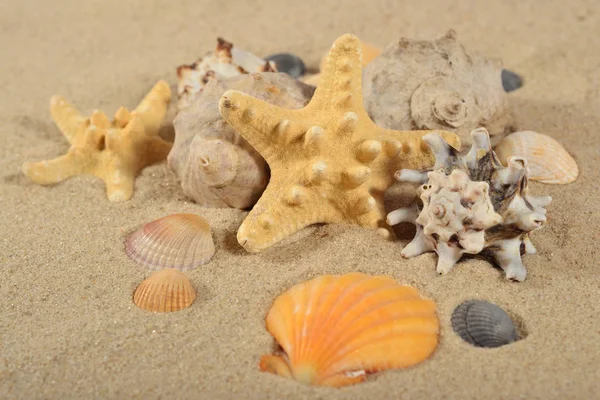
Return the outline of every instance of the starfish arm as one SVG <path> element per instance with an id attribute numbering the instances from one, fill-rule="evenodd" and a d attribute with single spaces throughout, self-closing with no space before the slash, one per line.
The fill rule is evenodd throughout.
<path id="1" fill-rule="evenodd" d="M 326 57 L 321 74 L 319 79 L 319 83 L 311 101 L 307 106 L 307 110 L 315 109 L 332 108 L 341 111 L 345 110 L 349 107 L 362 111 L 362 46 L 359 39 L 355 35 L 349 34 L 344 34 L 335 41 Z"/>
<path id="2" fill-rule="evenodd" d="M 313 192 L 302 186 L 288 185 L 281 182 L 277 182 L 277 178 L 272 176 L 267 189 L 245 219 L 238 231 L 237 236 L 238 241 L 248 252 L 257 253 L 308 226 L 317 223 L 339 222 L 332 221 L 334 214 L 328 204 L 319 199 L 317 193 Z"/>
<path id="3" fill-rule="evenodd" d="M 96 159 L 85 152 L 79 149 L 71 148 L 68 153 L 55 159 L 32 163 L 28 162 L 23 164 L 22 169 L 23 173 L 30 179 L 37 184 L 46 185 L 57 183 L 76 175 L 91 173 L 96 163 Z"/>
<path id="4" fill-rule="evenodd" d="M 300 110 L 286 109 L 275 106 L 235 90 L 229 90 L 223 94 L 219 103 L 219 110 L 224 119 L 254 147 L 263 157 L 271 167 L 277 162 L 292 143 L 304 136 L 309 126 L 306 121 L 302 121 Z"/>
<path id="5" fill-rule="evenodd" d="M 171 91 L 168 83 L 162 80 L 155 84 L 151 91 L 149 92 L 139 104 L 134 111 L 142 120 L 147 135 L 157 135 L 162 121 L 167 111 L 167 109 L 171 99 Z"/>
<path id="6" fill-rule="evenodd" d="M 132 114 L 132 117 L 128 124 L 122 130 L 116 129 L 110 130 L 106 135 L 106 148 L 116 154 L 127 164 L 136 165 L 143 167 L 165 159 L 173 145 L 158 136 L 150 136 L 146 135 L 145 128 L 141 118 L 136 114 Z"/>
<path id="7" fill-rule="evenodd" d="M 111 122 L 107 116 L 102 111 L 98 110 L 94 110 L 90 118 L 90 126 L 94 126 L 97 128 L 105 129 L 109 129 L 111 126 Z"/>
<path id="8" fill-rule="evenodd" d="M 126 126 L 129 122 L 131 119 L 131 113 L 127 108 L 122 106 L 115 112 L 113 120 L 113 124 L 115 128 L 122 128 Z"/>
<path id="9" fill-rule="evenodd" d="M 417 170 L 421 170 L 431 168 L 434 164 L 436 160 L 432 151 L 423 139 L 424 136 L 431 133 L 433 131 L 403 131 L 383 130 L 381 135 L 387 143 L 397 142 L 401 143 L 401 148 L 397 155 L 392 160 L 392 165 L 393 171 L 404 169 Z M 460 140 L 456 134 L 446 131 L 435 131 L 452 145 L 456 149 L 460 149 Z"/>
<path id="10" fill-rule="evenodd" d="M 67 102 L 65 98 L 58 95 L 56 95 L 51 98 L 50 105 L 50 110 L 52 118 L 58 127 L 70 144 L 73 144 L 78 133 L 87 126 L 89 120 L 80 113 L 74 106 Z"/>
<path id="11" fill-rule="evenodd" d="M 141 156 L 140 148 L 148 139 L 145 134 L 145 129 L 141 117 L 133 113 L 127 125 L 121 129 L 112 129 L 107 132 L 105 139 L 105 144 L 107 149 L 119 155 L 119 157 L 129 159 L 134 159 Z"/>
<path id="12" fill-rule="evenodd" d="M 107 170 L 99 174 L 105 182 L 107 195 L 110 202 L 118 202 L 128 200 L 131 198 L 134 190 L 135 176 L 138 171 L 134 171 L 130 168 L 126 168 L 117 161 L 119 160 L 113 160 L 109 165 Z"/>

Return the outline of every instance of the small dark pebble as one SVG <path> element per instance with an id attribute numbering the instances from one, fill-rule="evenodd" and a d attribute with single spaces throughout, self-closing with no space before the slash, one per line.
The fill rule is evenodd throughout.
<path id="1" fill-rule="evenodd" d="M 509 70 L 503 69 L 501 73 L 502 84 L 505 92 L 510 92 L 522 87 L 522 78 L 517 74 Z"/>
<path id="2" fill-rule="evenodd" d="M 279 53 L 268 56 L 264 59 L 268 61 L 273 61 L 276 65 L 279 72 L 287 73 L 294 78 L 297 78 L 305 74 L 306 70 L 305 64 L 303 62 L 298 56 L 288 53 Z"/>

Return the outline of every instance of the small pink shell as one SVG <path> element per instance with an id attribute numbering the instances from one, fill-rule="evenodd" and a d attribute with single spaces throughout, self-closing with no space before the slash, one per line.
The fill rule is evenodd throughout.
<path id="1" fill-rule="evenodd" d="M 167 268 L 173 268 L 183 271 L 189 270 L 208 262 L 215 253 L 215 249 L 210 226 L 202 217 L 192 214 L 174 214 L 145 224 L 142 228 L 130 234 L 125 241 L 125 251 L 128 257 L 139 264 L 151 270 L 161 270 Z"/>

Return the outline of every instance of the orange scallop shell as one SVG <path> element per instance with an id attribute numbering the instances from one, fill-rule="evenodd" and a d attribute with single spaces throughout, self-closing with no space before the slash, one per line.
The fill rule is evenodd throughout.
<path id="1" fill-rule="evenodd" d="M 215 248 L 210 226 L 207 221 L 198 215 L 192 214 L 173 214 L 145 224 L 142 228 L 130 234 L 125 241 L 125 252 L 128 257 L 139 264 L 151 270 L 159 270 L 165 268 L 174 268 L 184 271 L 192 269 L 209 261 L 215 253 Z"/>
<path id="2" fill-rule="evenodd" d="M 192 304 L 196 297 L 196 293 L 189 280 L 184 273 L 176 269 L 171 268 L 167 268 L 154 273 L 140 284 L 134 293 L 133 301 L 136 306 L 147 311 L 158 312 L 169 312 L 178 311 L 188 307 Z"/>
<path id="3" fill-rule="evenodd" d="M 368 373 L 412 366 L 428 358 L 434 351 L 438 343 L 439 323 L 434 302 L 420 297 L 416 289 L 396 283 L 392 278 L 381 276 L 371 276 L 359 273 L 353 273 L 341 276 L 324 276 L 296 285 L 276 299 L 266 317 L 266 326 L 283 350 L 284 355 L 268 355 L 261 357 L 260 370 L 296 379 L 302 383 L 337 387 L 354 384 L 363 381 Z"/>

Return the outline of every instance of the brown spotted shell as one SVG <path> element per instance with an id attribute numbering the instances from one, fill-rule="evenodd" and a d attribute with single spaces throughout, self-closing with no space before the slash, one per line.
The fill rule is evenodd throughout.
<path id="1" fill-rule="evenodd" d="M 275 62 L 267 61 L 249 52 L 240 49 L 222 38 L 217 38 L 217 44 L 215 50 L 205 55 L 189 65 L 182 65 L 177 68 L 178 86 L 178 94 L 177 109 L 181 110 L 191 105 L 207 83 L 213 79 L 219 79 L 246 74 L 258 72 L 270 72 L 277 71 Z"/>

